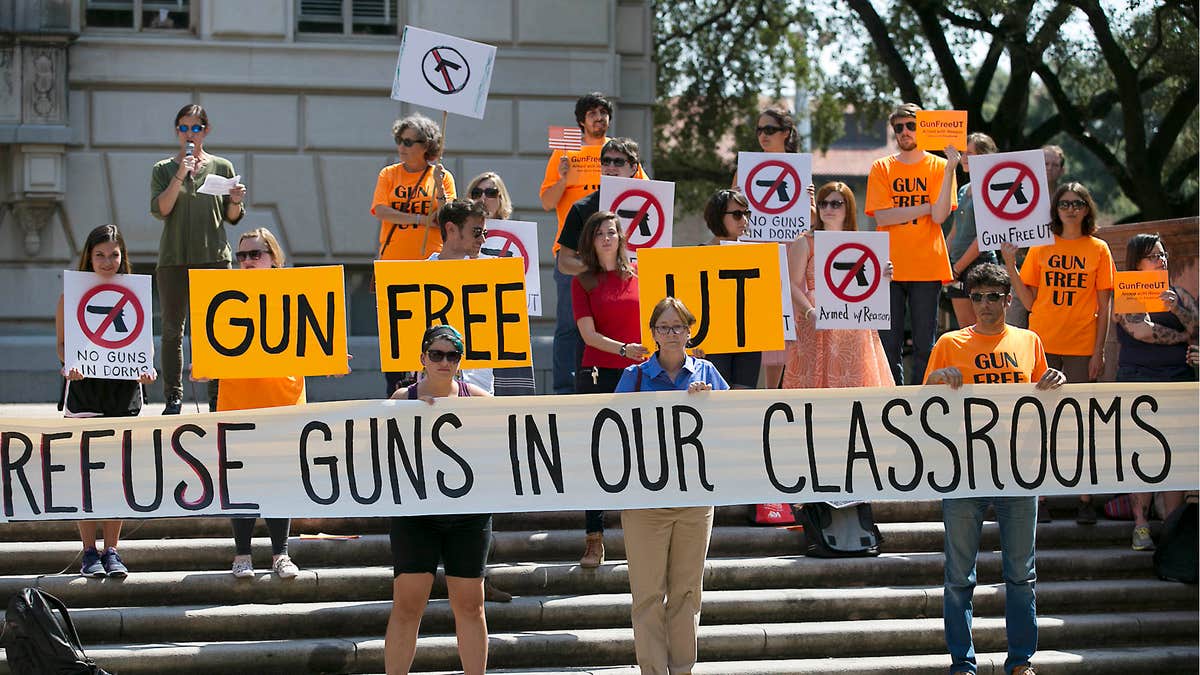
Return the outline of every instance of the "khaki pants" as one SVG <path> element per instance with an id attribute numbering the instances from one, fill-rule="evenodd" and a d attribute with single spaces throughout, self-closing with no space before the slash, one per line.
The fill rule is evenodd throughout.
<path id="1" fill-rule="evenodd" d="M 677 675 L 690 673 L 697 659 L 696 632 L 700 621 L 703 574 L 713 521 L 713 507 L 678 507 L 629 510 L 623 511 L 621 516 L 632 597 L 632 620 L 637 661 L 643 675 Z"/>

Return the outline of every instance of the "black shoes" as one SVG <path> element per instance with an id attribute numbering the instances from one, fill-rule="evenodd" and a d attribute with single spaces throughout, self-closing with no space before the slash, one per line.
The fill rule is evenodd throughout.
<path id="1" fill-rule="evenodd" d="M 181 407 L 182 403 L 180 398 L 169 398 L 167 401 L 162 414 L 165 415 L 176 415 L 181 414 Z"/>

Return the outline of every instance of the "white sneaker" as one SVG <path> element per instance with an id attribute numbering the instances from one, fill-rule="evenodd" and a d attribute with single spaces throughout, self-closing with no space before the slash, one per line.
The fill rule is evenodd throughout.
<path id="1" fill-rule="evenodd" d="M 255 574 L 251 555 L 236 555 L 232 564 L 232 574 L 237 578 L 252 578 Z"/>
<path id="2" fill-rule="evenodd" d="M 275 556 L 273 560 L 273 570 L 275 574 L 281 578 L 286 579 L 294 578 L 298 575 L 299 571 L 298 567 L 294 564 L 288 555 L 284 554 L 283 555 Z"/>

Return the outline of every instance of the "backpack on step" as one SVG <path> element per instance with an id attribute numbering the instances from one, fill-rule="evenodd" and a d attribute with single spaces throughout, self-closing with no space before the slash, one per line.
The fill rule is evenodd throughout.
<path id="1" fill-rule="evenodd" d="M 870 503 L 862 502 L 838 508 L 827 502 L 805 503 L 798 513 L 807 544 L 806 555 L 821 558 L 870 557 L 879 555 L 879 546 L 883 539 L 874 521 Z"/>
<path id="2" fill-rule="evenodd" d="M 1166 519 L 1153 559 L 1155 572 L 1158 577 L 1164 580 L 1195 584 L 1198 580 L 1198 540 L 1200 536 L 1198 532 L 1198 508 L 1196 503 L 1186 503 L 1177 508 Z"/>
<path id="3" fill-rule="evenodd" d="M 14 675 L 108 675 L 85 654 L 64 602 L 36 588 L 23 588 L 10 598 L 4 623 L 0 631 L 0 645 L 5 649 L 7 666 Z"/>

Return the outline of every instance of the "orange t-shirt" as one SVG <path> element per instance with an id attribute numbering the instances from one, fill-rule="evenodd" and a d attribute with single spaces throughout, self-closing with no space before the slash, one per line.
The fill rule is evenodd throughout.
<path id="1" fill-rule="evenodd" d="M 1098 291 L 1113 289 L 1115 269 L 1109 247 L 1103 240 L 1090 236 L 1073 239 L 1065 239 L 1055 235 L 1055 244 L 1031 247 L 1020 270 L 1020 278 L 1027 286 L 1038 288 L 1037 295 L 1030 311 L 1029 328 L 1041 337 L 1049 354 L 1091 356 L 1094 350 L 1099 307 Z"/>
<path id="2" fill-rule="evenodd" d="M 961 370 L 964 384 L 1013 383 L 1037 382 L 1047 370 L 1046 356 L 1040 338 L 1032 331 L 1006 325 L 1004 331 L 995 335 L 979 334 L 971 327 L 943 334 L 938 340 L 932 350 L 925 375 L 926 380 L 935 370 L 953 366 Z"/>
<path id="3" fill-rule="evenodd" d="M 935 201 L 942 187 L 946 165 L 946 159 L 925 153 L 922 161 L 912 164 L 901 163 L 894 154 L 878 159 L 873 163 L 869 173 L 865 209 L 866 215 L 873 217 L 876 211 L 892 208 L 919 205 Z M 890 255 L 893 266 L 893 281 L 951 281 L 952 273 L 942 228 L 928 214 L 910 222 L 888 226 L 878 225 L 877 230 L 889 233 Z M 957 207 L 956 179 L 952 178 L 950 197 L 952 210 Z"/>
<path id="4" fill-rule="evenodd" d="M 384 205 L 405 213 L 428 216 L 436 203 L 434 199 L 433 168 L 429 166 L 421 172 L 411 172 L 404 170 L 402 162 L 385 167 L 380 171 L 372 202 L 371 214 L 375 215 L 377 205 Z M 381 221 L 379 260 L 425 260 L 432 252 L 441 252 L 442 240 L 439 229 L 418 224 Z M 447 200 L 455 199 L 456 194 L 453 176 L 446 170 L 442 181 Z"/>
<path id="5" fill-rule="evenodd" d="M 574 203 L 600 189 L 600 154 L 604 144 L 582 145 L 581 150 L 570 152 L 562 150 L 554 150 L 548 161 L 544 179 L 538 194 L 543 193 L 557 182 L 559 178 L 558 170 L 560 159 L 565 153 L 568 157 L 571 169 L 567 176 L 567 185 L 556 206 L 557 224 L 552 253 L 556 255 L 560 247 L 558 241 L 566 216 Z M 645 180 L 647 176 L 639 163 L 637 171 L 633 177 Z M 606 138 L 605 142 L 612 139 Z"/>
<path id="6" fill-rule="evenodd" d="M 298 405 L 306 403 L 305 377 L 251 378 L 220 378 L 217 406 L 217 411 L 230 411 Z"/>

